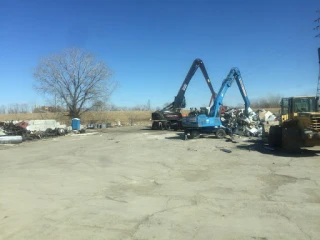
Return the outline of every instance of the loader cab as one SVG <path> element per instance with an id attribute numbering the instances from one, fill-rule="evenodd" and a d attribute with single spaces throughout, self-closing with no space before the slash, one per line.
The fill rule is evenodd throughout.
<path id="1" fill-rule="evenodd" d="M 281 122 L 283 122 L 289 119 L 293 119 L 294 117 L 298 116 L 298 113 L 305 112 L 318 112 L 319 105 L 318 102 L 319 98 L 314 96 L 305 96 L 301 97 L 298 97 L 282 98 L 280 103 L 281 109 Z"/>
<path id="2" fill-rule="evenodd" d="M 291 104 L 290 113 L 296 114 L 297 116 L 297 113 L 306 112 L 318 112 L 318 99 L 320 98 L 316 97 L 312 96 L 313 97 L 292 97 Z"/>

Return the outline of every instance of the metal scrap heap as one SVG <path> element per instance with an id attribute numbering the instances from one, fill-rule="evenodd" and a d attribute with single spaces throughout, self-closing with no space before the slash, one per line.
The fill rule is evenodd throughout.
<path id="1" fill-rule="evenodd" d="M 232 135 L 248 136 L 248 137 L 252 136 L 261 137 L 263 133 L 264 123 L 271 121 L 277 121 L 277 116 L 269 111 L 259 110 L 255 112 L 249 107 L 249 114 L 247 118 L 244 114 L 244 109 L 231 108 L 233 109 L 229 109 L 222 115 L 221 120 L 224 126 L 232 130 Z"/>
<path id="2" fill-rule="evenodd" d="M 57 128 L 53 129 L 49 128 L 44 131 L 32 131 L 28 130 L 28 123 L 26 122 L 21 122 L 15 123 L 12 121 L 8 122 L 0 122 L 0 143 L 15 143 L 27 140 L 31 140 L 44 138 L 58 136 L 65 135 L 66 131 L 65 130 L 61 128 Z"/>

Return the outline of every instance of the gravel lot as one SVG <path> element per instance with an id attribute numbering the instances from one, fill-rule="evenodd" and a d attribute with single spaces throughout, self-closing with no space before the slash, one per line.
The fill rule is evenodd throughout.
<path id="1" fill-rule="evenodd" d="M 263 147 L 263 142 L 256 139 L 236 138 L 238 144 L 210 137 L 184 141 L 178 132 L 154 131 L 139 127 L 125 127 L 121 128 L 107 129 L 102 132 L 80 135 L 70 135 L 63 137 L 23 143 L 19 145 L 0 145 L 0 239 L 53 239 L 83 240 L 92 239 L 135 239 L 146 240 L 153 239 L 178 240 L 201 239 L 272 240 L 287 239 L 312 240 L 320 239 L 320 148 L 315 148 L 297 155 L 290 156 L 280 151 L 271 151 Z M 221 148 L 231 149 L 231 153 L 222 152 Z"/>

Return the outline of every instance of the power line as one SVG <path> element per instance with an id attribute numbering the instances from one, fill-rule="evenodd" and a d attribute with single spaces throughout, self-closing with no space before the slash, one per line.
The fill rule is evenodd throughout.
<path id="1" fill-rule="evenodd" d="M 320 25 L 318 25 L 314 27 L 313 30 L 317 30 L 315 31 L 319 30 L 320 26 Z M 317 23 L 319 24 L 320 22 L 320 17 L 319 17 L 315 20 L 313 21 Z M 318 34 L 314 37 L 320 37 L 320 34 Z M 320 14 L 320 10 L 315 11 L 319 14 Z"/>

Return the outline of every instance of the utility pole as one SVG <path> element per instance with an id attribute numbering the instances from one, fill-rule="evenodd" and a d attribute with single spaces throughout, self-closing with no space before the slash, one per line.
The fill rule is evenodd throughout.
<path id="1" fill-rule="evenodd" d="M 318 23 L 316 24 L 318 25 L 314 27 L 313 30 L 320 30 L 320 15 L 318 17 L 314 22 Z M 314 37 L 319 37 L 320 39 L 320 34 L 318 34 Z M 320 14 L 320 11 L 320 10 L 315 11 L 319 14 Z"/>
<path id="2" fill-rule="evenodd" d="M 318 81 L 317 88 L 316 97 L 317 95 L 320 99 L 320 48 L 318 48 L 318 52 L 319 68 Z M 316 24 L 317 26 L 313 29 L 317 31 L 318 30 L 320 30 L 320 10 L 319 10 L 317 11 L 316 11 L 319 15 L 317 19 L 314 22 L 318 23 Z M 318 36 L 320 39 L 320 34 L 317 34 L 315 37 L 317 38 Z"/>
<path id="3" fill-rule="evenodd" d="M 318 48 L 318 53 L 319 67 L 318 81 L 317 88 L 317 92 L 316 97 L 317 95 L 320 99 L 320 48 Z"/>

